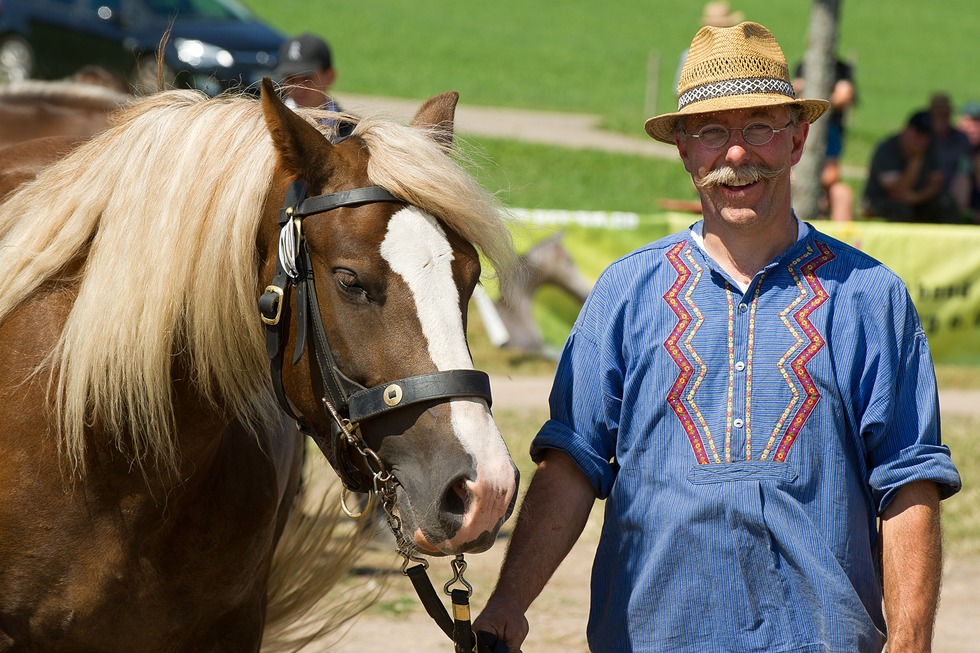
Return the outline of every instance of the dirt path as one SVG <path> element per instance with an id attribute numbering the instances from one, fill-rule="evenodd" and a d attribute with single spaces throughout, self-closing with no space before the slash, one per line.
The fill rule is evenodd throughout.
<path id="1" fill-rule="evenodd" d="M 658 142 L 645 136 L 639 126 L 635 137 L 599 129 L 600 116 L 590 114 L 534 111 L 472 106 L 463 100 L 457 108 L 455 118 L 455 128 L 460 134 L 511 139 L 581 149 L 595 149 L 662 158 L 677 159 L 676 148 Z M 344 110 L 360 116 L 377 115 L 408 122 L 420 105 L 419 101 L 338 93 L 337 98 Z"/>
<path id="2" fill-rule="evenodd" d="M 594 513 L 589 528 L 560 567 L 545 590 L 527 613 L 532 629 L 523 649 L 527 653 L 587 653 L 584 634 L 588 616 L 589 581 L 597 534 L 598 515 Z M 452 651 L 448 640 L 419 605 L 408 580 L 395 573 L 389 577 L 389 585 L 380 603 L 358 619 L 335 649 L 344 653 L 386 653 L 391 650 L 430 651 Z M 980 653 L 980 643 L 974 630 L 980 609 L 980 558 L 952 558 L 946 564 L 934 646 L 935 653 Z M 485 554 L 467 556 L 468 567 L 465 578 L 474 585 L 473 615 L 478 614 L 493 586 L 504 552 L 505 542 L 501 541 Z M 437 589 L 452 576 L 446 561 L 434 561 L 430 575 Z"/>
<path id="3" fill-rule="evenodd" d="M 588 651 L 584 638 L 588 614 L 589 580 L 600 521 L 599 504 L 584 534 L 529 612 L 531 632 L 523 650 L 527 653 L 584 653 Z M 391 650 L 430 651 L 452 651 L 449 642 L 420 606 L 408 580 L 395 571 L 388 578 L 388 586 L 380 602 L 355 622 L 335 649 L 344 653 L 386 653 Z M 958 557 L 946 561 L 934 650 L 938 653 L 980 653 L 980 640 L 968 625 L 975 626 L 980 610 L 980 558 Z M 539 377 L 495 377 L 491 380 L 495 408 L 515 410 L 546 405 L 551 379 Z M 493 586 L 505 549 L 508 524 L 500 541 L 488 553 L 467 556 L 468 567 L 465 578 L 474 585 L 473 614 L 478 614 Z M 980 392 L 958 391 L 941 395 L 944 413 L 980 413 Z M 429 574 L 438 588 L 451 577 L 448 562 L 436 559 Z M 386 552 L 383 541 L 375 554 L 388 561 Z M 391 569 L 398 568 L 391 556 Z"/>

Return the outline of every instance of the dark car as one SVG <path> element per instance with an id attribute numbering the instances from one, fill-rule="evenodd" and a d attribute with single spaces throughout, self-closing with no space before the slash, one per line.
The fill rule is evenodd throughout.
<path id="1" fill-rule="evenodd" d="M 0 81 L 32 78 L 53 79 L 71 76 L 82 67 L 95 66 L 120 76 L 141 91 L 155 90 L 158 77 L 157 51 L 170 27 L 163 58 L 163 77 L 166 85 L 201 90 L 212 95 L 231 87 L 247 88 L 265 76 L 273 76 L 283 35 L 252 17 L 246 9 L 232 0 L 0 0 Z"/>

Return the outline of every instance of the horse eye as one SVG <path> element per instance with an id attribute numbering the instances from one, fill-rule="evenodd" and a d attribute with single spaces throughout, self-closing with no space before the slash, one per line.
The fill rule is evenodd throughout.
<path id="1" fill-rule="evenodd" d="M 341 290 L 350 295 L 355 296 L 363 296 L 366 294 L 364 289 L 360 286 L 358 276 L 353 272 L 346 269 L 336 269 L 334 273 L 336 281 Z"/>

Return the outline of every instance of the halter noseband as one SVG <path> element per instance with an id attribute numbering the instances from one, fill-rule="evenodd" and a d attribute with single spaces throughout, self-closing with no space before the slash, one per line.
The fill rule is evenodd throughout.
<path id="1" fill-rule="evenodd" d="M 342 191 L 307 198 L 308 186 L 302 179 L 289 185 L 283 208 L 279 214 L 280 236 L 275 277 L 258 301 L 260 316 L 266 331 L 266 347 L 270 362 L 272 385 L 279 404 L 316 443 L 327 458 L 348 490 L 366 492 L 375 489 L 375 477 L 368 475 L 351 460 L 351 447 L 360 452 L 376 475 L 384 471 L 376 454 L 368 449 L 359 435 L 353 435 L 360 423 L 421 402 L 442 401 L 456 397 L 478 397 L 491 404 L 490 382 L 487 373 L 475 370 L 449 370 L 409 377 L 386 383 L 369 389 L 345 376 L 337 366 L 328 342 L 315 291 L 313 268 L 302 230 L 302 219 L 340 208 L 379 202 L 403 202 L 381 187 L 373 186 Z M 291 285 L 296 287 L 297 340 L 292 361 L 295 365 L 306 347 L 308 326 L 312 326 L 311 351 L 311 382 L 316 393 L 319 381 L 324 411 L 331 426 L 329 440 L 306 427 L 286 396 L 282 381 L 284 334 L 282 316 Z"/>

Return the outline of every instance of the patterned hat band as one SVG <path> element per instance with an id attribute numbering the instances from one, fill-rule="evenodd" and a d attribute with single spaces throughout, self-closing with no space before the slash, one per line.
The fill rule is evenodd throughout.
<path id="1" fill-rule="evenodd" d="M 791 99 L 795 99 L 796 95 L 791 83 L 784 79 L 769 77 L 758 77 L 742 79 L 728 80 L 698 86 L 683 93 L 678 97 L 678 110 L 682 110 L 687 105 L 714 98 L 739 95 L 762 94 L 777 94 L 786 96 Z"/>

